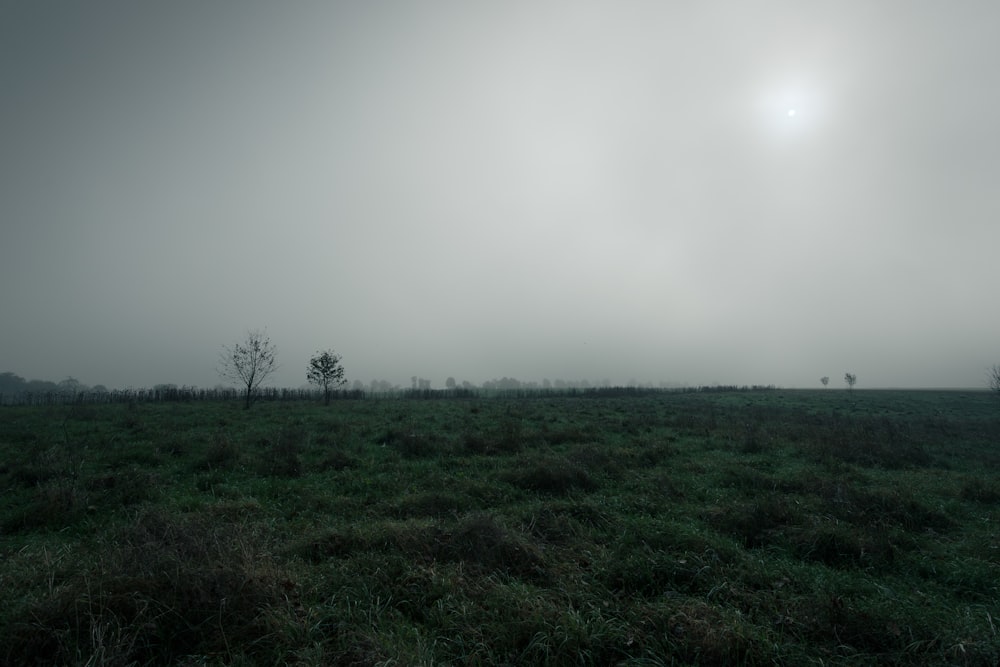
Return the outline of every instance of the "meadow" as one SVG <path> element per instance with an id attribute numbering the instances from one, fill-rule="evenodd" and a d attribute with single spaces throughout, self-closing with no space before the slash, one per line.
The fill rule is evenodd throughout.
<path id="1" fill-rule="evenodd" d="M 986 392 L 773 390 L 605 395 L 356 400 L 256 404 L 247 412 L 236 401 L 0 407 L 0 660 L 3 664 L 180 665 L 1000 665 L 1000 400 Z"/>

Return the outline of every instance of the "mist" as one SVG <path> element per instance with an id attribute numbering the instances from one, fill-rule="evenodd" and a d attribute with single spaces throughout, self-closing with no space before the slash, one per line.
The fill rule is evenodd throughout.
<path id="1" fill-rule="evenodd" d="M 342 356 L 349 381 L 383 379 L 405 387 L 415 375 L 442 387 L 448 376 L 478 384 L 493 379 L 819 387 L 819 377 L 857 373 L 859 387 L 982 387 L 987 368 L 1000 360 L 995 258 L 1000 242 L 1000 128 L 1000 47 L 993 32 L 1000 9 L 990 2 L 791 3 L 517 2 L 490 4 L 451 2 L 174 2 L 158 6 L 104 0 L 82 4 L 14 0 L 0 5 L 0 285 L 0 370 L 53 381 L 69 376 L 104 386 L 217 385 L 218 353 L 253 329 L 265 329 L 279 351 L 274 386 L 301 386 L 311 354 L 331 347 Z"/>

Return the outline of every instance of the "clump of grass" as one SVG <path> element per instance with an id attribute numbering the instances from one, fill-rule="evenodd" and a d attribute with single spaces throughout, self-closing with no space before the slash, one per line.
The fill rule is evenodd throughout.
<path id="1" fill-rule="evenodd" d="M 548 501 L 531 508 L 522 515 L 522 521 L 528 533 L 547 542 L 558 544 L 567 544 L 579 539 L 589 537 L 595 529 L 600 530 L 608 526 L 609 518 L 606 514 L 593 505 L 586 503 L 559 501 Z"/>
<path id="2" fill-rule="evenodd" d="M 446 559 L 461 561 L 481 571 L 500 571 L 531 579 L 543 579 L 547 577 L 543 558 L 540 551 L 527 540 L 505 528 L 488 514 L 478 514 L 469 517 L 462 521 L 449 533 L 441 546 L 440 555 Z"/>
<path id="3" fill-rule="evenodd" d="M 745 423 L 740 442 L 739 450 L 745 454 L 759 454 L 764 450 L 767 437 L 759 422 L 754 420 Z"/>
<path id="4" fill-rule="evenodd" d="M 804 560 L 820 562 L 831 567 L 842 568 L 883 568 L 891 565 L 895 562 L 896 550 L 886 530 L 868 530 L 837 522 L 825 522 L 821 525 L 805 530 L 798 531 L 790 537 L 793 551 L 796 556 Z"/>
<path id="5" fill-rule="evenodd" d="M 605 446 L 594 444 L 576 446 L 567 455 L 568 460 L 583 467 L 587 471 L 618 478 L 625 470 L 623 463 L 614 455 L 617 453 Z"/>
<path id="6" fill-rule="evenodd" d="M 740 540 L 746 548 L 755 548 L 767 545 L 781 538 L 784 529 L 801 521 L 800 513 L 789 499 L 780 494 L 769 494 L 761 499 L 712 509 L 702 513 L 708 523 L 717 529 Z"/>
<path id="7" fill-rule="evenodd" d="M 36 440 L 27 449 L 27 453 L 8 465 L 8 475 L 16 485 L 25 488 L 32 488 L 60 478 L 73 478 L 78 476 L 83 457 L 82 448 L 59 444 L 55 445 L 46 444 Z"/>
<path id="8" fill-rule="evenodd" d="M 463 448 L 468 454 L 485 455 L 496 455 L 513 454 L 521 451 L 524 445 L 524 434 L 521 420 L 513 417 L 508 417 L 503 419 L 492 433 L 466 432 L 463 436 Z"/>
<path id="9" fill-rule="evenodd" d="M 827 459 L 837 460 L 869 467 L 880 467 L 888 469 L 897 469 L 909 467 L 926 467 L 933 464 L 933 458 L 913 436 L 912 429 L 904 423 L 887 417 L 877 418 L 857 418 L 835 417 L 814 429 L 813 438 L 814 456 L 820 460 Z"/>
<path id="10" fill-rule="evenodd" d="M 763 664 L 768 662 L 769 646 L 755 637 L 738 610 L 722 608 L 703 600 L 689 600 L 681 603 L 668 618 L 666 628 L 669 633 L 671 647 L 676 658 L 688 664 L 710 664 L 723 665 L 746 664 Z"/>
<path id="11" fill-rule="evenodd" d="M 259 470 L 263 474 L 279 477 L 292 478 L 300 477 L 303 472 L 303 465 L 301 456 L 308 443 L 308 433 L 300 426 L 287 426 L 271 439 L 264 441 L 264 450 L 258 464 Z"/>
<path id="12" fill-rule="evenodd" d="M 595 439 L 593 435 L 589 430 L 577 425 L 571 425 L 558 428 L 544 427 L 541 432 L 541 436 L 549 445 L 577 444 L 591 442 Z"/>
<path id="13" fill-rule="evenodd" d="M 942 511 L 928 507 L 922 502 L 902 491 L 891 489 L 881 489 L 869 490 L 854 485 L 828 482 L 817 485 L 816 492 L 829 503 L 826 507 L 833 515 L 857 526 L 894 526 L 915 532 L 931 531 L 942 533 L 951 531 L 955 525 L 955 520 Z"/>
<path id="14" fill-rule="evenodd" d="M 428 517 L 444 517 L 456 514 L 468 508 L 468 499 L 457 495 L 444 492 L 426 492 L 407 495 L 401 498 L 396 504 L 392 511 L 393 515 L 399 518 Z"/>
<path id="15" fill-rule="evenodd" d="M 712 580 L 706 573 L 711 568 L 711 559 L 695 553 L 683 553 L 679 555 L 666 550 L 641 548 L 616 551 L 599 571 L 600 581 L 610 590 L 618 594 L 641 596 L 645 598 L 669 597 L 703 594 L 707 592 Z"/>
<path id="16" fill-rule="evenodd" d="M 269 647 L 260 639 L 270 634 L 262 613 L 268 606 L 282 603 L 294 583 L 276 567 L 259 535 L 248 525 L 211 522 L 202 518 L 181 518 L 152 511 L 140 513 L 132 524 L 119 530 L 103 547 L 92 564 L 86 565 L 48 598 L 30 601 L 21 613 L 26 620 L 14 624 L 5 640 L 6 661 L 19 664 L 66 664 L 82 662 L 93 664 L 171 663 L 191 655 L 232 656 L 235 649 L 245 656 L 266 655 Z"/>
<path id="17" fill-rule="evenodd" d="M 50 464 L 39 462 L 25 462 L 25 463 L 9 465 L 7 472 L 8 477 L 15 485 L 26 488 L 34 487 L 47 482 L 61 474 L 60 470 Z"/>
<path id="18" fill-rule="evenodd" d="M 238 444 L 225 431 L 217 431 L 213 436 L 212 440 L 198 467 L 202 469 L 209 469 L 230 470 L 236 466 L 240 458 L 240 452 Z"/>
<path id="19" fill-rule="evenodd" d="M 412 459 L 433 456 L 439 453 L 438 447 L 433 438 L 409 430 L 389 429 L 378 438 L 379 443 L 395 449 L 405 458 Z"/>
<path id="20" fill-rule="evenodd" d="M 367 549 L 370 544 L 355 531 L 325 530 L 292 543 L 284 552 L 289 555 L 294 555 L 313 563 L 320 563 L 332 558 L 344 558 L 357 551 Z"/>
<path id="21" fill-rule="evenodd" d="M 57 477 L 37 486 L 34 490 L 30 501 L 7 516 L 0 525 L 0 529 L 4 533 L 14 533 L 43 528 L 60 528 L 68 526 L 76 522 L 84 516 L 90 503 L 88 491 L 76 477 Z"/>
<path id="22" fill-rule="evenodd" d="M 672 456 L 674 455 L 676 450 L 669 444 L 675 439 L 671 436 L 664 439 L 654 438 L 650 436 L 644 436 L 637 441 L 638 448 L 630 454 L 637 464 L 643 467 L 648 468 L 659 466 Z"/>
<path id="23" fill-rule="evenodd" d="M 488 514 L 472 514 L 447 527 L 424 521 L 382 522 L 364 530 L 326 530 L 293 544 L 286 552 L 314 563 L 362 556 L 367 559 L 384 558 L 384 554 L 402 558 L 406 562 L 431 565 L 436 562 L 461 563 L 468 572 L 481 575 L 496 571 L 536 581 L 547 576 L 544 559 L 540 550 L 526 537 L 505 527 Z"/>
<path id="24" fill-rule="evenodd" d="M 94 476 L 87 481 L 86 488 L 93 497 L 91 501 L 93 505 L 100 505 L 114 509 L 120 507 L 132 505 L 153 500 L 157 497 L 160 487 L 160 480 L 158 476 L 145 470 L 138 466 L 134 465 L 128 468 Z"/>
<path id="25" fill-rule="evenodd" d="M 575 490 L 592 491 L 599 486 L 586 470 L 563 458 L 549 457 L 535 461 L 531 464 L 505 472 L 501 477 L 505 481 L 516 486 L 533 491 L 552 494 L 565 494 Z"/>
<path id="26" fill-rule="evenodd" d="M 350 468 L 358 467 L 359 461 L 353 456 L 346 451 L 338 448 L 329 451 L 325 453 L 318 463 L 318 469 L 321 471 L 338 471 Z"/>
<path id="27" fill-rule="evenodd" d="M 976 477 L 966 480 L 962 485 L 959 493 L 959 497 L 965 500 L 986 504 L 996 504 L 1000 503 L 1000 485 L 991 480 L 985 480 L 979 477 Z"/>

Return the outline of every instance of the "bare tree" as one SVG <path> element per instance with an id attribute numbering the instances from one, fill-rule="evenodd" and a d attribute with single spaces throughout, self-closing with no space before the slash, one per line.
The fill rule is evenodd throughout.
<path id="1" fill-rule="evenodd" d="M 264 331 L 252 330 L 247 333 L 246 339 L 231 346 L 223 346 L 218 372 L 221 377 L 237 383 L 245 388 L 245 408 L 250 408 L 254 394 L 264 380 L 277 369 L 276 357 L 277 349 Z"/>
<path id="2" fill-rule="evenodd" d="M 823 376 L 820 380 L 823 386 L 826 387 L 829 383 L 829 377 L 827 376 Z"/>
<path id="3" fill-rule="evenodd" d="M 845 373 L 844 380 L 848 387 L 848 391 L 852 391 L 854 386 L 857 382 L 857 378 L 855 374 L 849 373 Z"/>
<path id="4" fill-rule="evenodd" d="M 988 372 L 988 382 L 990 390 L 1000 396 L 1000 365 L 994 365 Z"/>
<path id="5" fill-rule="evenodd" d="M 345 370 L 341 364 L 341 356 L 337 355 L 331 350 L 317 352 L 316 356 L 311 358 L 307 370 L 307 378 L 310 383 L 315 384 L 322 388 L 324 392 L 324 402 L 328 406 L 332 389 L 346 384 L 344 377 Z"/>

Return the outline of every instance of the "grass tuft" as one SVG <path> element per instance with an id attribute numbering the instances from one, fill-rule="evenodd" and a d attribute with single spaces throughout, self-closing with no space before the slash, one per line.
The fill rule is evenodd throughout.
<path id="1" fill-rule="evenodd" d="M 565 494 L 575 490 L 592 491 L 599 486 L 586 470 L 563 458 L 547 457 L 538 460 L 527 466 L 509 470 L 501 476 L 504 481 L 527 490 L 551 494 Z"/>

